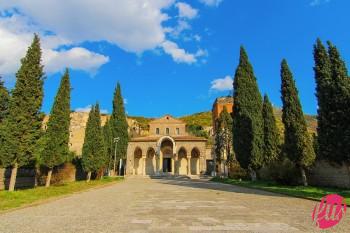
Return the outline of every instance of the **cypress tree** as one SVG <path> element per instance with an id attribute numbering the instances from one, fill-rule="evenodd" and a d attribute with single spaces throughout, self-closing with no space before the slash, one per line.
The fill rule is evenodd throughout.
<path id="1" fill-rule="evenodd" d="M 330 160 L 341 164 L 343 162 L 350 163 L 350 80 L 348 76 L 348 72 L 345 63 L 342 59 L 339 52 L 335 46 L 330 42 L 328 42 L 328 51 L 331 64 L 331 75 L 333 86 L 334 87 L 330 89 L 333 91 L 333 106 L 331 127 L 332 129 L 334 146 L 333 150 L 326 156 Z"/>
<path id="2" fill-rule="evenodd" d="M 83 168 L 87 173 L 87 182 L 89 182 L 91 177 L 92 172 L 95 172 L 102 168 L 105 162 L 104 157 L 105 159 L 105 147 L 103 139 L 103 135 L 101 126 L 100 111 L 99 106 L 97 103 L 96 106 L 93 106 L 90 112 L 86 127 L 85 134 L 84 142 L 82 152 L 82 162 Z"/>
<path id="3" fill-rule="evenodd" d="M 232 149 L 232 117 L 228 112 L 226 107 L 224 106 L 223 110 L 220 114 L 219 118 L 216 121 L 215 146 L 216 159 L 219 165 L 219 173 L 221 173 L 221 163 L 223 158 L 224 152 L 226 155 L 226 159 L 227 161 L 231 161 Z"/>
<path id="4" fill-rule="evenodd" d="M 8 114 L 9 100 L 10 96 L 8 90 L 5 88 L 4 83 L 2 80 L 1 75 L 0 78 L 0 167 L 2 167 L 4 162 L 3 161 L 4 152 L 3 151 L 3 138 L 5 135 L 3 137 L 4 129 L 1 127 L 5 127 L 3 123 Z"/>
<path id="5" fill-rule="evenodd" d="M 105 124 L 102 129 L 103 130 L 103 134 L 105 147 L 105 161 L 108 168 L 109 170 L 111 167 L 111 162 L 113 150 L 113 141 L 111 129 L 110 125 L 110 121 L 108 118 Z"/>
<path id="6" fill-rule="evenodd" d="M 117 159 L 120 159 L 120 163 L 126 156 L 126 153 L 127 149 L 129 136 L 128 133 L 128 125 L 125 113 L 124 104 L 123 98 L 122 97 L 120 84 L 118 83 L 114 94 L 113 105 L 113 110 L 110 121 L 111 121 L 111 125 L 112 133 L 113 138 L 119 138 L 119 141 L 117 147 L 116 154 Z M 116 161 L 113 162 L 116 163 Z"/>
<path id="7" fill-rule="evenodd" d="M 318 114 L 317 118 L 318 122 L 317 130 L 318 136 L 317 138 L 318 142 L 318 156 L 321 158 L 328 158 L 332 156 L 333 151 L 336 151 L 337 144 L 337 140 L 334 135 L 335 131 L 335 127 L 337 124 L 335 117 L 336 111 L 336 105 L 334 95 L 334 86 L 332 78 L 331 65 L 330 59 L 326 49 L 323 45 L 320 39 L 317 39 L 316 43 L 314 46 L 314 58 L 315 64 L 314 68 L 316 85 L 316 95 L 318 102 Z"/>
<path id="8" fill-rule="evenodd" d="M 236 70 L 234 81 L 234 96 L 233 119 L 233 146 L 236 157 L 242 168 L 249 169 L 253 180 L 256 180 L 256 170 L 262 166 L 263 160 L 263 130 L 262 107 L 262 99 L 253 70 L 253 68 L 248 59 L 247 54 L 243 47 L 241 47 L 239 64 Z"/>
<path id="9" fill-rule="evenodd" d="M 45 134 L 44 147 L 42 154 L 42 161 L 45 166 L 49 169 L 46 181 L 46 187 L 49 187 L 53 168 L 65 162 L 69 154 L 69 137 L 70 115 L 70 86 L 69 73 L 67 68 L 62 78 L 59 89 L 56 96 L 51 112 L 49 120 L 47 124 L 47 130 Z"/>
<path id="10" fill-rule="evenodd" d="M 286 60 L 283 60 L 281 67 L 281 90 L 283 106 L 282 119 L 285 127 L 284 136 L 285 134 L 284 151 L 287 155 L 291 161 L 293 161 L 300 170 L 302 179 L 304 186 L 308 186 L 305 172 L 305 168 L 311 166 L 315 159 L 315 154 L 311 140 L 311 139 L 307 131 L 307 127 L 305 119 L 302 110 L 301 104 L 299 100 L 298 93 L 293 76 L 289 68 Z"/>
<path id="11" fill-rule="evenodd" d="M 12 92 L 12 96 L 10 100 L 8 117 L 5 121 L 4 130 L 5 135 L 4 140 L 5 165 L 12 167 L 9 189 L 9 191 L 14 191 L 18 167 L 28 164 L 33 158 L 36 144 L 41 135 L 42 114 L 39 113 L 42 105 L 43 95 L 43 82 L 44 78 L 43 67 L 41 63 L 41 54 L 40 41 L 39 37 L 35 35 L 32 43 L 28 49 L 25 57 L 21 60 L 21 64 L 20 68 L 16 74 L 16 83 Z"/>
<path id="12" fill-rule="evenodd" d="M 3 83 L 2 78 L 0 75 L 0 125 L 3 122 L 6 117 L 8 113 L 9 103 L 10 96 L 8 91 L 4 85 L 4 81 Z"/>
<path id="13" fill-rule="evenodd" d="M 264 142 L 263 146 L 264 156 L 264 164 L 267 165 L 278 158 L 280 154 L 280 138 L 278 130 L 276 123 L 276 120 L 273 112 L 273 108 L 271 104 L 267 95 L 265 95 L 264 98 L 262 114 L 263 118 L 264 136 Z"/>

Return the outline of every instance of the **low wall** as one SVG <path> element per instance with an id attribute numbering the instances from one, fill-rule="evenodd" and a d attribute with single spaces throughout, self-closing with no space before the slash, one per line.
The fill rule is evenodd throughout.
<path id="1" fill-rule="evenodd" d="M 310 185 L 318 186 L 337 187 L 341 188 L 350 189 L 350 166 L 346 166 L 345 164 L 341 165 L 331 164 L 329 162 L 325 161 L 316 161 L 315 165 L 313 166 L 308 175 L 308 181 Z"/>
<path id="2" fill-rule="evenodd" d="M 15 188 L 27 188 L 34 187 L 36 182 L 35 175 L 35 171 L 34 169 L 20 168 L 17 172 L 17 176 Z M 7 189 L 9 185 L 11 173 L 11 169 L 1 169 L 0 172 L 0 190 Z"/>
<path id="3" fill-rule="evenodd" d="M 40 171 L 36 171 L 35 169 L 21 168 L 18 169 L 15 187 L 17 189 L 28 188 L 32 188 L 38 185 L 44 185 L 46 180 L 47 169 L 40 169 Z M 78 180 L 85 179 L 85 174 L 80 167 L 81 166 L 76 167 L 76 166 L 70 163 L 66 163 L 54 169 L 51 180 L 51 184 L 56 184 L 68 182 L 72 182 Z M 11 169 L 4 169 L 0 168 L 0 190 L 7 189 L 9 185 L 11 173 Z"/>

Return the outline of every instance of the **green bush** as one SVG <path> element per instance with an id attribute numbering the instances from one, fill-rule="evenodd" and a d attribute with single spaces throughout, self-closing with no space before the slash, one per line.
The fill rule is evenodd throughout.
<path id="1" fill-rule="evenodd" d="M 265 166 L 259 170 L 259 178 L 263 180 L 272 181 L 273 181 L 279 184 L 286 185 L 296 185 L 300 184 L 300 177 L 299 173 L 300 173 L 291 161 L 287 158 L 283 158 L 282 160 L 279 160 L 272 162 L 267 166 Z"/>
<path id="2" fill-rule="evenodd" d="M 229 178 L 235 179 L 239 179 L 246 180 L 250 178 L 248 171 L 244 169 L 239 165 L 238 161 L 234 160 L 234 161 L 229 162 Z"/>

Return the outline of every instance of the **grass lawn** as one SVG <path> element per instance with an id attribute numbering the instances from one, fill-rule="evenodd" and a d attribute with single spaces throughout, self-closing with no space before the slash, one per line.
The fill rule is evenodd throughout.
<path id="1" fill-rule="evenodd" d="M 85 181 L 80 181 L 63 184 L 62 185 L 52 186 L 48 188 L 43 187 L 39 187 L 31 189 L 27 189 L 19 190 L 12 192 L 4 191 L 0 191 L 0 212 L 6 210 L 27 205 L 40 201 L 43 201 L 47 199 L 64 195 L 70 194 L 81 191 L 89 189 L 95 187 L 122 180 L 122 177 L 106 177 L 100 180 L 93 180 L 88 183 Z"/>
<path id="2" fill-rule="evenodd" d="M 251 188 L 259 189 L 276 193 L 284 194 L 292 196 L 312 199 L 316 200 L 320 200 L 324 196 L 328 194 L 338 194 L 344 197 L 346 201 L 347 205 L 350 205 L 350 190 L 339 189 L 335 188 L 315 187 L 310 186 L 306 187 L 302 186 L 288 186 L 280 185 L 270 182 L 258 181 L 252 182 L 254 181 L 241 181 L 233 179 L 225 178 L 213 178 L 212 181 L 241 186 Z"/>

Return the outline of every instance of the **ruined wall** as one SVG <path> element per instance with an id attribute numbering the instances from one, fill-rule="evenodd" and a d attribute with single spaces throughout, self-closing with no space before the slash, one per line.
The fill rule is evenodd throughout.
<path id="1" fill-rule="evenodd" d="M 83 142 L 84 144 L 85 130 L 86 124 L 88 119 L 89 113 L 85 112 L 72 112 L 70 115 L 71 119 L 70 126 L 70 135 L 69 146 L 71 151 L 76 153 L 76 155 L 80 156 L 82 152 Z M 138 122 L 132 119 L 127 119 L 130 131 L 131 130 L 136 132 L 132 132 L 132 134 L 141 134 L 140 127 L 138 127 Z M 110 117 L 110 115 L 101 114 L 101 125 L 103 126 Z M 43 121 L 43 126 L 45 129 L 49 116 L 46 116 Z"/>
<path id="2" fill-rule="evenodd" d="M 337 187 L 341 188 L 350 189 L 350 166 L 346 166 L 344 163 L 342 166 L 336 164 L 332 165 L 329 162 L 325 161 L 316 161 L 315 165 L 312 168 L 308 175 L 308 180 L 310 185 L 317 186 L 322 186 Z"/>

